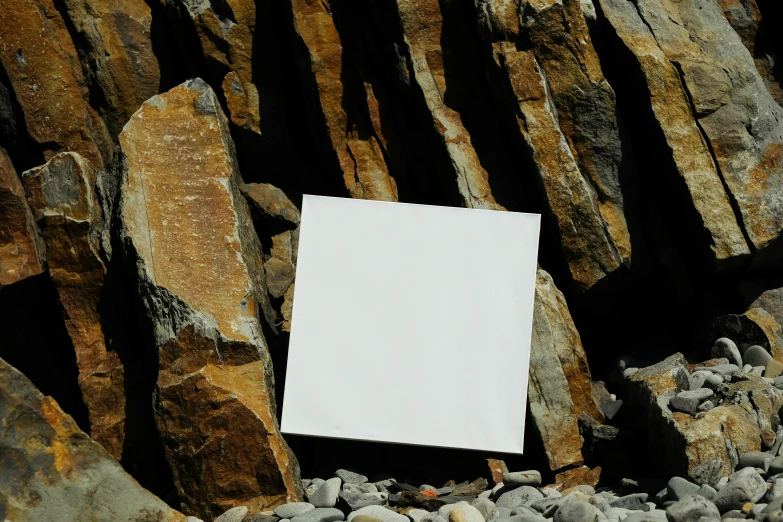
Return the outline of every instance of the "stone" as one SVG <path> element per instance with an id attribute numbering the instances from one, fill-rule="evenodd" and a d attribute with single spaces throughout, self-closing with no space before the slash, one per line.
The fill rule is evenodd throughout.
<path id="1" fill-rule="evenodd" d="M 619 410 L 624 401 L 616 399 L 616 397 L 609 393 L 603 382 L 592 381 L 592 394 L 593 400 L 598 407 L 606 419 L 611 420 Z"/>
<path id="2" fill-rule="evenodd" d="M 604 418 L 593 400 L 590 372 L 580 338 L 572 319 L 563 295 L 555 285 L 550 275 L 539 268 L 537 275 L 533 318 L 528 395 L 529 408 L 534 427 L 542 442 L 549 462 L 550 469 L 556 470 L 569 465 L 581 465 L 584 461 L 581 453 L 582 441 L 579 433 L 578 418 L 585 412 L 600 422 Z"/>
<path id="3" fill-rule="evenodd" d="M 152 9 L 142 0 L 64 0 L 63 4 L 69 20 L 79 37 L 74 42 L 80 54 L 87 83 L 93 91 L 100 93 L 102 100 L 100 110 L 112 137 L 118 136 L 124 125 L 144 101 L 158 93 L 161 80 L 160 66 L 154 52 L 151 34 L 152 22 Z"/>
<path id="4" fill-rule="evenodd" d="M 751 346 L 756 345 L 768 350 L 774 359 L 783 362 L 783 328 L 780 321 L 764 309 L 752 307 L 740 315 L 730 314 L 717 318 L 714 322 L 712 328 L 713 335 L 722 335 L 733 338 L 741 352 Z"/>
<path id="5" fill-rule="evenodd" d="M 431 513 L 422 509 L 413 508 L 409 510 L 404 514 L 413 522 L 421 522 L 427 516 Z"/>
<path id="6" fill-rule="evenodd" d="M 248 508 L 244 506 L 237 506 L 239 507 L 232 508 L 228 510 L 214 520 L 214 522 L 243 522 L 248 512 Z"/>
<path id="7" fill-rule="evenodd" d="M 783 372 L 783 363 L 772 359 L 767 362 L 764 372 L 764 377 L 774 378 L 780 376 Z"/>
<path id="8" fill-rule="evenodd" d="M 7 74 L 13 96 L 24 113 L 24 125 L 46 160 L 61 152 L 70 151 L 79 153 L 100 171 L 112 163 L 113 149 L 110 136 L 102 119 L 88 104 L 89 95 L 77 54 L 64 20 L 52 0 L 31 3 L 26 0 L 9 0 L 0 14 L 0 63 Z"/>
<path id="9" fill-rule="evenodd" d="M 469 483 L 465 483 L 456 485 L 450 496 L 467 496 L 476 497 L 488 487 L 488 481 L 484 478 L 479 478 Z"/>
<path id="10" fill-rule="evenodd" d="M 751 365 L 754 367 L 766 367 L 767 363 L 773 358 L 768 351 L 762 347 L 757 345 L 752 345 L 743 353 L 743 362 Z"/>
<path id="11" fill-rule="evenodd" d="M 121 190 L 120 213 L 125 254 L 136 269 L 136 283 L 142 310 L 150 322 L 149 338 L 160 356 L 154 416 L 182 503 L 203 518 L 213 517 L 240 503 L 255 512 L 302 498 L 298 463 L 280 434 L 276 418 L 272 365 L 260 321 L 269 305 L 261 262 L 261 246 L 252 225 L 249 209 L 239 191 L 240 179 L 227 122 L 213 91 L 201 80 L 195 78 L 145 102 L 126 125 L 119 139 L 124 157 L 125 176 Z"/>
<path id="12" fill-rule="evenodd" d="M 344 469 L 340 469 L 335 472 L 336 476 L 342 480 L 344 484 L 360 485 L 365 483 L 369 480 L 366 476 L 350 471 Z"/>
<path id="13" fill-rule="evenodd" d="M 360 493 L 348 491 L 343 491 L 339 495 L 348 505 L 352 511 L 354 511 L 360 508 L 371 505 L 386 505 L 389 499 L 389 494 L 385 492 L 364 492 Z"/>
<path id="14" fill-rule="evenodd" d="M 739 469 L 748 467 L 768 469 L 771 463 L 772 455 L 766 452 L 754 451 L 752 452 L 744 453 L 740 455 L 738 467 Z"/>
<path id="15" fill-rule="evenodd" d="M 739 350 L 734 342 L 730 339 L 724 337 L 716 340 L 712 347 L 711 352 L 712 357 L 724 357 L 728 359 L 730 363 L 735 365 L 740 368 L 743 366 L 743 361 Z"/>
<path id="16" fill-rule="evenodd" d="M 486 498 L 478 498 L 472 502 L 471 501 L 471 505 L 479 511 L 483 517 L 485 521 L 493 520 L 499 517 L 499 513 L 497 511 L 495 503 L 490 500 Z"/>
<path id="17" fill-rule="evenodd" d="M 712 396 L 713 394 L 712 390 L 705 388 L 701 388 L 693 390 L 688 390 L 677 393 L 670 401 L 670 407 L 676 410 L 689 413 L 695 415 L 699 408 L 700 402 Z"/>
<path id="18" fill-rule="evenodd" d="M 449 522 L 485 522 L 485 518 L 481 512 L 477 508 L 468 504 L 459 503 L 452 506 L 456 506 L 449 513 L 448 518 Z M 442 517 L 443 515 L 439 512 Z"/>
<path id="19" fill-rule="evenodd" d="M 720 520 L 720 513 L 717 507 L 711 502 L 705 498 L 695 494 L 693 495 L 687 495 L 665 509 L 669 522 L 697 522 L 702 518 Z"/>
<path id="20" fill-rule="evenodd" d="M 540 472 L 533 470 L 525 471 L 509 473 L 504 473 L 502 482 L 507 486 L 511 488 L 524 485 L 533 486 L 540 486 L 542 480 Z"/>
<path id="21" fill-rule="evenodd" d="M 315 509 L 313 504 L 305 502 L 294 502 L 281 505 L 275 508 L 274 512 L 278 517 L 292 519 L 297 516 L 307 513 Z"/>
<path id="22" fill-rule="evenodd" d="M 606 520 L 606 516 L 597 508 L 586 502 L 578 500 L 574 500 L 569 498 L 557 510 L 554 515 L 554 522 L 594 522 L 602 520 Z"/>
<path id="23" fill-rule="evenodd" d="M 5 150 L 0 147 L 0 288 L 42 273 L 45 268 L 45 247 L 25 196 L 24 188 Z"/>
<path id="24" fill-rule="evenodd" d="M 290 520 L 293 522 L 336 522 L 345 520 L 345 515 L 339 509 L 333 508 L 317 508 L 297 516 Z"/>
<path id="25" fill-rule="evenodd" d="M 89 412 L 91 436 L 105 447 L 111 456 L 118 460 L 122 458 L 126 432 L 125 419 L 126 405 L 124 367 L 117 350 L 109 348 L 103 332 L 104 328 L 99 312 L 106 272 L 106 261 L 111 255 L 107 251 L 109 223 L 104 211 L 106 204 L 98 198 L 102 191 L 98 184 L 98 175 L 93 166 L 78 153 L 66 152 L 52 157 L 45 165 L 26 171 L 22 178 L 34 217 L 46 244 L 49 272 L 60 299 L 66 326 L 75 351 L 82 397 Z"/>
<path id="26" fill-rule="evenodd" d="M 495 459 L 489 458 L 491 459 L 487 459 L 487 464 L 491 478 L 492 484 L 495 485 L 502 483 L 504 474 L 508 472 L 508 468 L 503 460 Z"/>
<path id="27" fill-rule="evenodd" d="M 273 223 L 278 222 L 285 224 L 289 223 L 295 226 L 299 224 L 301 217 L 300 211 L 289 199 L 282 190 L 270 184 L 258 183 L 249 183 L 241 185 L 241 191 L 246 198 L 252 211 L 263 219 L 268 220 Z"/>
<path id="28" fill-rule="evenodd" d="M 512 509 L 518 506 L 528 504 L 536 500 L 542 499 L 543 495 L 535 488 L 528 486 L 521 486 L 519 487 L 508 491 L 500 495 L 496 501 L 496 506 L 499 508 L 507 508 Z"/>
<path id="29" fill-rule="evenodd" d="M 729 482 L 722 488 L 718 492 L 715 504 L 720 511 L 726 511 L 734 509 L 740 509 L 746 503 L 754 503 L 760 500 L 767 491 L 767 486 L 763 478 L 752 468 L 746 468 L 736 472 L 729 478 Z"/>
<path id="30" fill-rule="evenodd" d="M 650 28 L 634 4 L 624 0 L 599 0 L 601 11 L 623 44 L 633 56 L 644 78 L 657 128 L 667 145 L 678 173 L 685 185 L 694 211 L 700 216 L 712 254 L 719 264 L 732 264 L 749 254 L 749 248 L 722 183 L 716 164 L 697 124 L 692 115 L 690 99 L 682 84 L 679 72 L 668 59 Z"/>
<path id="31" fill-rule="evenodd" d="M 599 482 L 602 470 L 599 466 L 592 468 L 585 466 L 568 470 L 559 473 L 555 475 L 555 484 L 552 486 L 562 491 L 578 486 L 585 485 L 595 487 Z"/>
<path id="32" fill-rule="evenodd" d="M 667 484 L 667 499 L 677 501 L 687 496 L 696 494 L 700 489 L 698 485 L 690 482 L 680 477 L 672 477 Z"/>
<path id="33" fill-rule="evenodd" d="M 374 518 L 383 522 L 406 522 L 408 518 L 382 506 L 367 506 L 350 513 L 347 517 L 347 522 L 351 522 L 359 516 Z M 357 522 L 372 522 L 364 519 L 358 519 Z"/>
<path id="34" fill-rule="evenodd" d="M 614 508 L 623 508 L 631 510 L 635 509 L 642 505 L 647 501 L 648 495 L 647 493 L 635 493 L 627 495 L 609 501 L 609 505 Z"/>
<path id="35" fill-rule="evenodd" d="M 337 501 L 338 495 L 340 491 L 341 481 L 340 477 L 334 477 L 323 482 L 313 494 L 308 496 L 308 500 L 315 508 L 323 508 L 334 507 Z"/>
<path id="36" fill-rule="evenodd" d="M 38 522 L 46 520 L 94 520 L 100 522 L 131 522 L 142 520 L 153 522 L 184 522 L 187 518 L 144 489 L 108 454 L 104 448 L 79 429 L 71 417 L 63 412 L 51 397 L 43 396 L 24 375 L 0 358 L 0 452 L 4 457 L 0 472 L 0 511 L 5 519 L 17 522 Z"/>

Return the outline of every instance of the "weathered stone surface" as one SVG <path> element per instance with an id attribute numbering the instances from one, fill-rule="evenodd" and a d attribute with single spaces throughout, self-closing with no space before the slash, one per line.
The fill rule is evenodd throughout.
<path id="1" fill-rule="evenodd" d="M 290 223 L 294 225 L 298 225 L 301 217 L 299 209 L 290 201 L 283 191 L 273 185 L 260 183 L 250 183 L 242 185 L 241 189 L 248 201 L 252 210 L 257 213 L 262 217 L 274 221 L 281 221 L 285 223 Z"/>
<path id="2" fill-rule="evenodd" d="M 752 408 L 734 404 L 722 405 L 696 417 L 683 412 L 672 412 L 669 408 L 669 401 L 675 394 L 690 387 L 688 364 L 681 354 L 676 354 L 661 362 L 633 373 L 627 379 L 629 402 L 640 413 L 640 422 L 645 422 L 648 449 L 654 453 L 653 461 L 658 463 L 673 475 L 686 476 L 704 461 L 718 459 L 724 462 L 724 473 L 728 474 L 737 465 L 739 453 L 760 450 L 761 440 L 757 416 Z"/>
<path id="3" fill-rule="evenodd" d="M 106 272 L 107 253 L 104 247 L 108 240 L 108 226 L 99 197 L 96 170 L 78 153 L 68 152 L 56 155 L 43 166 L 26 171 L 23 176 L 27 197 L 47 247 L 49 271 L 63 307 L 65 322 L 75 350 L 82 396 L 89 412 L 92 437 L 103 445 L 114 458 L 119 460 L 122 455 L 125 432 L 125 418 L 124 369 L 117 352 L 107 348 L 98 308 Z"/>
<path id="4" fill-rule="evenodd" d="M 3 457 L 3 464 L 0 468 L 0 517 L 17 522 L 38 522 L 46 520 L 92 520 L 98 522 L 135 522 L 142 520 L 153 522 L 185 522 L 185 517 L 139 486 L 105 450 L 77 427 L 72 418 L 63 412 L 52 398 L 43 396 L 21 373 L 0 358 L 0 453 Z"/>
<path id="5" fill-rule="evenodd" d="M 7 73 L 15 97 L 23 111 L 28 132 L 47 159 L 62 151 L 78 152 L 99 169 L 110 162 L 112 154 L 110 139 L 103 120 L 87 103 L 88 93 L 77 54 L 62 18 L 51 0 L 32 2 L 28 0 L 9 0 L 0 12 L 0 62 Z"/>
<path id="6" fill-rule="evenodd" d="M 278 430 L 274 393 L 274 374 L 259 320 L 266 296 L 260 246 L 251 222 L 249 208 L 239 190 L 240 179 L 226 119 L 213 92 L 200 78 L 185 83 L 144 103 L 119 136 L 127 168 L 121 194 L 121 214 L 126 254 L 136 265 L 142 309 L 150 322 L 151 340 L 159 351 L 159 365 L 156 419 L 183 506 L 205 518 L 213 517 L 236 505 L 244 505 L 254 512 L 302 498 L 298 464 Z"/>
<path id="7" fill-rule="evenodd" d="M 604 417 L 592 399 L 590 372 L 579 335 L 574 325 L 562 294 L 555 286 L 549 274 L 539 268 L 537 276 L 536 293 L 534 308 L 528 391 L 528 398 L 531 416 L 543 443 L 551 469 L 556 470 L 569 465 L 579 465 L 584 461 L 581 454 L 582 440 L 579 433 L 578 420 L 581 413 L 587 413 L 597 420 L 602 421 Z"/>
<path id="8" fill-rule="evenodd" d="M 319 103 L 313 104 L 323 123 L 316 125 L 328 135 L 334 157 L 342 173 L 345 185 L 352 197 L 357 198 L 390 201 L 397 201 L 398 197 L 395 180 L 390 176 L 379 140 L 375 135 L 358 131 L 356 124 L 357 116 L 353 114 L 349 125 L 349 115 L 346 110 L 351 104 L 346 98 L 342 81 L 343 67 L 343 48 L 328 5 L 323 3 L 304 0 L 289 0 L 292 6 L 294 29 L 308 54 L 304 59 L 309 66 L 308 87 L 316 91 Z"/>
<path id="9" fill-rule="evenodd" d="M 671 152 L 674 163 L 687 188 L 694 206 L 710 239 L 710 248 L 718 262 L 748 255 L 749 249 L 723 186 L 714 160 L 692 114 L 690 102 L 677 69 L 667 58 L 634 4 L 626 0 L 598 0 L 604 15 L 626 47 L 634 56 L 644 76 L 649 93 L 652 111 Z"/>
<path id="10" fill-rule="evenodd" d="M 660 48 L 671 63 L 675 64 L 694 108 L 698 123 L 709 142 L 723 178 L 742 215 L 742 224 L 755 249 L 762 249 L 779 236 L 783 225 L 783 109 L 772 99 L 755 67 L 752 57 L 723 15 L 721 7 L 715 0 L 639 0 L 638 11 L 652 31 Z"/>
<path id="11" fill-rule="evenodd" d="M 158 93 L 161 75 L 158 60 L 153 52 L 151 36 L 152 13 L 148 4 L 143 0 L 63 0 L 66 13 L 77 35 L 76 43 L 81 56 L 83 73 L 91 87 L 101 93 L 103 105 L 99 108 L 112 136 L 116 137 L 124 125 L 145 100 Z"/>
<path id="12" fill-rule="evenodd" d="M 584 30 L 584 34 L 564 35 L 562 27 L 545 29 L 555 32 L 560 42 L 556 45 L 546 45 L 547 32 L 538 24 L 534 31 L 540 41 L 539 49 L 555 75 L 559 89 L 556 94 L 551 88 L 553 80 L 541 68 L 534 52 L 518 50 L 516 43 L 521 33 L 516 5 L 492 0 L 482 0 L 479 4 L 479 28 L 485 39 L 491 42 L 492 57 L 488 61 L 494 84 L 506 88 L 495 88 L 494 95 L 502 106 L 515 116 L 516 128 L 511 130 L 520 133 L 530 150 L 545 192 L 549 207 L 557 223 L 561 242 L 573 279 L 585 290 L 622 265 L 630 254 L 630 241 L 622 210 L 622 200 L 617 179 L 617 164 L 619 160 L 619 141 L 615 143 L 617 131 L 612 107 L 609 117 L 612 121 L 599 137 L 612 143 L 600 154 L 582 128 L 587 122 L 575 122 L 576 105 L 584 104 L 595 90 L 587 72 L 573 58 L 558 66 L 551 65 L 557 54 L 569 53 L 568 46 L 585 46 L 591 74 L 600 77 L 601 89 L 608 89 L 613 107 L 613 93 L 602 77 L 580 13 L 578 3 L 569 2 L 567 9 L 561 4 L 551 5 L 541 16 L 541 24 L 546 25 L 551 14 L 571 27 L 575 33 Z M 584 162 L 591 166 L 591 175 L 602 175 L 609 183 L 599 183 L 582 173 L 577 149 L 585 155 Z M 553 97 L 559 93 L 565 113 L 561 115 Z M 573 24 L 565 23 L 563 10 L 576 18 Z M 601 197 L 596 193 L 595 186 L 603 187 Z M 562 130 L 564 125 L 569 130 L 568 139 Z M 578 100 L 577 91 L 581 91 L 584 99 Z M 599 114 L 597 126 L 603 116 Z"/>
<path id="13" fill-rule="evenodd" d="M 5 150 L 0 147 L 0 290 L 4 286 L 41 273 L 45 268 L 45 248 L 27 201 L 22 184 Z"/>

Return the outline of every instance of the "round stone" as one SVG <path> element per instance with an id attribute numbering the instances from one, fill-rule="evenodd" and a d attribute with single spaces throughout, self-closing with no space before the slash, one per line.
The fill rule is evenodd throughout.
<path id="1" fill-rule="evenodd" d="M 291 519 L 295 517 L 306 513 L 315 509 L 315 505 L 305 502 L 295 502 L 281 505 L 274 509 L 275 515 L 281 518 L 286 518 Z"/>
<path id="2" fill-rule="evenodd" d="M 736 472 L 729 478 L 729 482 L 719 490 L 715 503 L 720 511 L 727 511 L 735 509 L 741 509 L 744 504 L 749 503 L 756 503 L 762 498 L 767 491 L 767 486 L 765 481 L 754 468 L 746 468 Z"/>
<path id="3" fill-rule="evenodd" d="M 766 364 L 764 372 L 764 377 L 773 378 L 779 377 L 783 371 L 783 363 L 773 359 L 770 359 Z"/>
<path id="4" fill-rule="evenodd" d="M 702 496 L 696 495 L 687 495 L 666 508 L 666 512 L 669 522 L 687 522 L 698 521 L 703 517 L 709 520 L 720 520 L 721 515 L 717 507 L 711 502 Z"/>
<path id="5" fill-rule="evenodd" d="M 382 506 L 371 505 L 359 509 L 350 513 L 347 518 L 347 522 L 351 522 L 361 515 L 374 518 L 383 522 L 408 522 L 408 518 L 405 516 L 395 512 Z M 358 522 L 371 522 L 363 519 L 355 521 Z"/>
<path id="6" fill-rule="evenodd" d="M 753 345 L 748 348 L 743 355 L 743 361 L 745 364 L 749 364 L 754 367 L 761 366 L 766 366 L 768 361 L 772 360 L 771 354 L 764 348 L 758 345 Z"/>
<path id="7" fill-rule="evenodd" d="M 541 486 L 542 478 L 540 472 L 533 470 L 525 471 L 507 473 L 503 473 L 503 483 L 510 487 L 516 487 L 525 485 L 530 486 Z"/>
<path id="8" fill-rule="evenodd" d="M 368 481 L 367 477 L 363 475 L 343 469 L 340 469 L 335 472 L 335 475 L 341 479 L 345 483 L 349 484 L 360 485 Z"/>
<path id="9" fill-rule="evenodd" d="M 239 506 L 230 509 L 226 511 L 221 515 L 214 520 L 214 522 L 242 522 L 248 512 L 248 508 L 244 506 Z"/>
<path id="10" fill-rule="evenodd" d="M 729 363 L 733 364 L 740 368 L 743 366 L 743 361 L 738 348 L 734 342 L 730 339 L 723 337 L 716 340 L 711 350 L 711 357 L 716 358 L 723 357 L 729 360 Z"/>
<path id="11" fill-rule="evenodd" d="M 339 477 L 334 477 L 324 482 L 313 494 L 308 496 L 309 501 L 315 508 L 323 508 L 334 507 L 336 504 L 340 490 L 341 480 Z"/>
<path id="12" fill-rule="evenodd" d="M 496 506 L 512 509 L 521 505 L 528 505 L 534 501 L 543 498 L 543 494 L 533 487 L 527 486 L 523 486 L 504 493 L 497 499 Z"/>
<path id="13" fill-rule="evenodd" d="M 606 516 L 597 508 L 589 503 L 577 500 L 568 500 L 561 505 L 554 515 L 554 522 L 596 522 L 602 520 L 606 520 Z"/>

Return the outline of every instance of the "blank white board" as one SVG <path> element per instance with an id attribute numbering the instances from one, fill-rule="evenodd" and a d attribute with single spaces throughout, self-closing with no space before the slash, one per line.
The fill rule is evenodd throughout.
<path id="1" fill-rule="evenodd" d="M 336 438 L 518 453 L 522 454 L 540 215 L 372 201 L 306 195 L 303 201 L 291 331 L 281 429 L 284 433 Z"/>

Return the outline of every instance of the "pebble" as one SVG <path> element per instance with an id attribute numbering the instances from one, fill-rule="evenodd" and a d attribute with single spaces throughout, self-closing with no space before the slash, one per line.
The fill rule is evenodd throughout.
<path id="1" fill-rule="evenodd" d="M 431 513 L 423 509 L 414 508 L 406 512 L 406 516 L 413 522 L 421 522 L 427 516 Z"/>
<path id="2" fill-rule="evenodd" d="M 697 494 L 707 499 L 707 500 L 714 501 L 717 497 L 718 493 L 715 489 L 708 485 L 704 483 Z"/>
<path id="3" fill-rule="evenodd" d="M 767 503 L 771 502 L 773 500 L 783 497 L 783 479 L 773 479 L 771 482 L 771 486 L 763 498 L 763 501 Z"/>
<path id="4" fill-rule="evenodd" d="M 706 378 L 703 384 L 703 387 L 715 390 L 719 386 L 724 382 L 724 378 L 719 374 L 715 373 L 711 373 L 711 375 Z"/>
<path id="5" fill-rule="evenodd" d="M 699 371 L 695 371 L 691 374 L 690 379 L 690 389 L 693 390 L 698 389 L 703 387 L 704 383 L 709 376 L 713 375 L 710 371 L 701 370 Z"/>
<path id="6" fill-rule="evenodd" d="M 248 508 L 244 506 L 239 506 L 230 509 L 226 511 L 214 520 L 214 522 L 242 522 L 248 512 Z"/>
<path id="7" fill-rule="evenodd" d="M 749 452 L 740 454 L 737 469 L 747 468 L 750 467 L 763 469 L 766 472 L 771 465 L 772 457 L 770 453 L 758 451 Z"/>
<path id="8" fill-rule="evenodd" d="M 768 361 L 772 360 L 771 354 L 764 348 L 758 345 L 753 345 L 746 349 L 742 357 L 744 363 L 749 364 L 754 367 L 760 366 L 765 367 Z"/>
<path id="9" fill-rule="evenodd" d="M 570 499 L 561 505 L 554 515 L 554 522 L 594 522 L 604 520 L 608 519 L 599 509 L 584 501 Z"/>
<path id="10" fill-rule="evenodd" d="M 499 516 L 496 508 L 495 503 L 488 499 L 477 498 L 470 504 L 474 507 L 481 513 L 485 521 L 488 521 L 493 518 L 497 518 Z"/>
<path id="11" fill-rule="evenodd" d="M 704 461 L 694 468 L 689 474 L 689 479 L 696 484 L 701 485 L 707 484 L 714 487 L 716 485 L 723 475 L 724 463 L 721 459 L 710 459 L 705 461 Z"/>
<path id="12" fill-rule="evenodd" d="M 667 518 L 665 510 L 655 510 L 650 512 L 634 512 L 628 515 L 622 522 L 667 522 Z"/>
<path id="13" fill-rule="evenodd" d="M 347 518 L 347 522 L 352 522 L 355 517 L 362 515 L 375 518 L 383 522 L 408 522 L 407 517 L 381 506 L 371 505 L 359 509 L 350 513 Z M 362 520 L 358 520 L 355 522 L 367 522 Z"/>
<path id="14" fill-rule="evenodd" d="M 719 510 L 724 511 L 735 509 L 741 509 L 744 504 L 749 503 L 754 503 L 760 500 L 767 491 L 766 481 L 752 468 L 746 468 L 736 472 L 729 477 L 729 481 L 723 488 L 719 490 L 715 503 Z"/>
<path id="15" fill-rule="evenodd" d="M 362 484 L 368 481 L 367 477 L 363 475 L 343 469 L 340 469 L 335 472 L 335 475 L 341 479 L 344 483 L 358 485 Z"/>
<path id="16" fill-rule="evenodd" d="M 448 517 L 449 522 L 485 522 L 485 519 L 481 512 L 476 508 L 467 503 L 462 502 L 452 505 L 455 508 L 451 510 Z M 446 518 L 439 510 L 438 514 L 442 517 Z"/>
<path id="17" fill-rule="evenodd" d="M 512 509 L 520 505 L 527 504 L 529 505 L 532 502 L 543 498 L 543 494 L 533 487 L 527 486 L 522 486 L 510 491 L 505 492 L 497 499 L 496 504 L 497 507 L 504 507 Z"/>
<path id="18" fill-rule="evenodd" d="M 706 412 L 712 410 L 715 406 L 713 402 L 709 400 L 702 402 L 698 407 L 698 411 L 701 412 Z"/>
<path id="19" fill-rule="evenodd" d="M 620 497 L 610 501 L 608 504 L 612 507 L 617 508 L 634 509 L 643 504 L 647 501 L 648 495 L 647 493 L 635 493 Z"/>
<path id="20" fill-rule="evenodd" d="M 291 519 L 299 515 L 301 515 L 316 509 L 313 504 L 305 502 L 294 502 L 281 505 L 274 509 L 274 514 L 283 519 L 287 518 Z"/>
<path id="21" fill-rule="evenodd" d="M 783 371 L 783 363 L 782 363 L 773 359 L 767 362 L 764 373 L 764 377 L 773 378 L 773 379 L 779 377 Z"/>
<path id="22" fill-rule="evenodd" d="M 728 362 L 735 365 L 738 367 L 742 367 L 743 361 L 738 348 L 734 342 L 730 339 L 723 337 L 716 340 L 711 349 L 711 357 L 713 358 L 724 357 L 730 361 Z"/>
<path id="23" fill-rule="evenodd" d="M 389 501 L 389 494 L 384 492 L 368 493 L 356 493 L 348 491 L 344 491 L 339 494 L 339 497 L 347 503 L 352 512 L 367 506 L 376 505 L 383 506 Z"/>
<path id="24" fill-rule="evenodd" d="M 694 495 L 699 493 L 700 486 L 689 481 L 681 477 L 672 477 L 667 484 L 668 495 L 667 496 L 668 500 L 677 501 L 689 495 Z"/>
<path id="25" fill-rule="evenodd" d="M 368 483 L 361 484 L 359 487 L 366 492 L 372 493 L 376 493 L 379 492 L 378 488 L 372 483 L 366 482 Z M 434 490 L 434 488 L 431 489 Z"/>
<path id="26" fill-rule="evenodd" d="M 204 521 L 193 516 L 187 516 L 185 520 L 187 521 L 185 522 L 204 522 Z"/>
<path id="27" fill-rule="evenodd" d="M 700 389 L 678 392 L 670 401 L 670 407 L 676 410 L 693 414 L 697 412 L 701 401 L 705 400 L 713 395 L 713 391 L 707 388 L 698 388 Z"/>
<path id="28" fill-rule="evenodd" d="M 696 495 L 687 495 L 670 506 L 665 511 L 670 522 L 697 522 L 701 517 L 705 517 L 709 520 L 720 520 L 720 513 L 716 505 L 703 497 Z"/>
<path id="29" fill-rule="evenodd" d="M 335 507 L 341 487 L 341 479 L 337 476 L 326 481 L 312 494 L 307 497 L 309 501 L 315 508 L 320 508 Z"/>
<path id="30" fill-rule="evenodd" d="M 529 470 L 531 471 L 526 471 L 507 473 L 503 473 L 503 483 L 510 487 L 514 487 L 526 485 L 529 486 L 540 486 L 542 481 L 541 473 L 535 470 Z"/>

